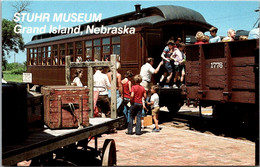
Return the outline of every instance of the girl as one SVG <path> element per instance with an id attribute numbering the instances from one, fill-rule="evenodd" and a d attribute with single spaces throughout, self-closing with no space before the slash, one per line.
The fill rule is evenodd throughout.
<path id="1" fill-rule="evenodd" d="M 141 135 L 141 114 L 143 106 L 142 98 L 146 99 L 146 92 L 143 86 L 140 85 L 140 84 L 142 81 L 142 79 L 140 75 L 136 75 L 134 78 L 136 85 L 132 86 L 131 95 L 131 99 L 132 105 L 130 108 L 130 117 L 128 125 L 128 130 L 127 134 L 132 134 L 133 126 L 133 120 L 137 115 L 136 128 L 136 135 Z"/>
<path id="2" fill-rule="evenodd" d="M 129 121 L 130 113 L 128 103 L 129 105 L 130 100 L 132 83 L 131 84 L 131 79 L 133 75 L 134 74 L 130 71 L 132 70 L 128 70 L 125 74 L 125 78 L 121 81 L 123 89 L 123 93 L 124 105 L 123 113 L 124 113 L 128 124 Z"/>
<path id="3" fill-rule="evenodd" d="M 82 78 L 83 74 L 83 70 L 81 69 L 77 69 L 74 74 L 74 79 L 72 83 L 71 84 L 71 85 L 76 86 L 83 87 L 83 85 L 80 79 Z"/>

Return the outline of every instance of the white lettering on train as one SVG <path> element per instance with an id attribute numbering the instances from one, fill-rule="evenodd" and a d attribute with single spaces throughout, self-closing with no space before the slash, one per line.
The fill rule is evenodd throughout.
<path id="1" fill-rule="evenodd" d="M 223 68 L 223 62 L 211 62 L 210 64 L 210 68 Z"/>

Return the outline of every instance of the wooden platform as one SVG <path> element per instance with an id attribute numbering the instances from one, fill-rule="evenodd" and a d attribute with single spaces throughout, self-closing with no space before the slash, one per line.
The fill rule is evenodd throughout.
<path id="1" fill-rule="evenodd" d="M 86 139 L 91 136 L 95 136 L 104 133 L 113 128 L 119 127 L 119 123 L 125 118 L 121 117 L 116 119 L 106 118 L 90 118 L 90 126 L 80 129 L 73 129 L 55 130 L 51 130 L 47 128 L 30 134 L 26 140 L 21 143 L 17 144 L 7 145 L 3 145 L 2 150 L 2 164 L 6 166 L 13 165 L 21 161 L 30 159 L 38 156 L 55 150 L 64 146 L 69 145 L 81 140 Z"/>

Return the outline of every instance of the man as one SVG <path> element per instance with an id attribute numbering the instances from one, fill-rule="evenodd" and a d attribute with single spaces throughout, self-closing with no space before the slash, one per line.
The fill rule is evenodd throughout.
<path id="1" fill-rule="evenodd" d="M 209 30 L 211 35 L 210 38 L 209 43 L 212 43 L 221 42 L 221 40 L 220 36 L 217 36 L 217 34 L 218 28 L 214 27 L 211 27 Z"/>
<path id="2" fill-rule="evenodd" d="M 97 105 L 106 116 L 109 116 L 110 112 L 110 102 L 108 96 L 108 89 L 112 88 L 111 87 L 111 85 L 107 76 L 107 75 L 102 73 L 103 69 L 103 67 L 96 67 L 95 69 L 96 71 L 94 75 L 93 74 L 94 84 L 94 91 L 99 91 L 99 96 L 97 101 Z"/>
<path id="3" fill-rule="evenodd" d="M 120 62 L 116 63 L 116 74 L 117 82 L 116 86 L 117 90 L 116 92 L 117 98 L 117 110 L 123 101 L 123 89 L 121 81 L 121 75 L 118 71 L 118 70 L 120 67 L 120 63 L 118 63 Z M 112 72 L 108 72 L 107 75 L 110 83 L 111 85 L 111 80 Z M 111 98 L 111 92 L 109 89 L 108 94 L 109 98 Z"/>
<path id="4" fill-rule="evenodd" d="M 149 91 L 151 87 L 152 83 L 151 85 L 151 80 L 152 74 L 157 74 L 159 72 L 160 68 L 163 63 L 162 60 L 159 64 L 155 70 L 153 67 L 152 67 L 154 63 L 154 58 L 150 58 L 152 57 L 148 58 L 147 59 L 147 63 L 142 66 L 141 69 L 140 74 L 142 78 L 142 81 L 140 85 L 144 87 L 146 91 Z"/>

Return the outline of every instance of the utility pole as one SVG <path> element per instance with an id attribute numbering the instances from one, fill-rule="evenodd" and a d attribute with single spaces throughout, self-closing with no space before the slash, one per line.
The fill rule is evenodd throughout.
<path id="1" fill-rule="evenodd" d="M 16 62 L 15 57 L 15 53 L 14 56 L 14 64 Z"/>
<path id="2" fill-rule="evenodd" d="M 254 29 L 256 25 L 259 20 L 259 18 L 258 18 L 253 27 Z M 255 10 L 255 12 L 259 12 L 259 8 Z"/>

